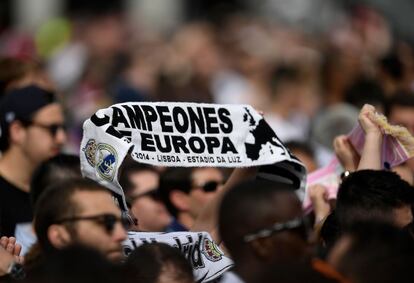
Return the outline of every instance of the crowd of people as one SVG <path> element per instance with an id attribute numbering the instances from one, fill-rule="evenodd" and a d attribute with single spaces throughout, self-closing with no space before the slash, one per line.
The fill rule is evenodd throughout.
<path id="1" fill-rule="evenodd" d="M 359 6 L 349 11 L 344 22 L 317 36 L 243 15 L 231 15 L 218 26 L 207 22 L 188 23 L 166 36 L 128 26 L 120 12 L 92 11 L 71 15 L 66 21 L 72 36 L 42 53 L 33 48 L 0 49 L 0 251 L 0 282 L 221 282 L 225 283 L 250 282 L 414 282 L 411 262 L 414 258 L 413 206 L 414 202 L 414 164 L 411 159 L 392 167 L 383 158 L 383 143 L 385 134 L 372 118 L 375 113 L 383 113 L 391 124 L 405 126 L 410 134 L 414 135 L 414 46 L 394 35 L 386 19 L 372 8 Z M 82 177 L 79 154 L 83 122 L 100 109 L 116 103 L 139 101 L 149 102 L 160 101 L 229 104 L 249 104 L 263 112 L 265 119 L 277 135 L 305 166 L 309 174 L 337 159 L 344 173 L 335 196 L 328 196 L 327 188 L 321 183 L 306 187 L 313 211 L 305 211 L 296 188 L 284 183 L 256 178 L 258 167 L 230 169 L 212 167 L 157 167 L 125 158 L 119 178 L 129 211 L 129 218 L 122 212 L 109 189 L 95 181 Z M 358 124 L 366 137 L 359 153 L 351 143 L 348 134 Z M 143 233 L 161 232 L 166 241 L 157 241 L 154 233 L 145 238 Z M 12 37 L 0 37 L 7 47 Z M 134 237 L 144 239 L 142 244 L 136 244 Z M 182 245 L 180 237 L 187 239 L 188 243 Z"/>

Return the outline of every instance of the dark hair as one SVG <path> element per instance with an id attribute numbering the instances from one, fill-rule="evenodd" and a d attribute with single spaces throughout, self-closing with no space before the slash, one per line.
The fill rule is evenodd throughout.
<path id="1" fill-rule="evenodd" d="M 405 181 L 397 174 L 391 171 L 379 170 L 360 170 L 351 174 L 344 180 L 340 186 L 337 197 L 336 210 L 340 226 L 346 226 L 358 220 L 371 219 L 380 219 L 388 221 L 392 221 L 392 210 L 400 207 L 404 205 L 411 205 L 414 199 L 413 195 L 414 191 L 413 187 Z"/>
<path id="2" fill-rule="evenodd" d="M 35 208 L 34 219 L 34 227 L 38 240 L 38 242 L 42 250 L 48 252 L 55 250 L 55 249 L 51 244 L 48 238 L 48 230 L 51 225 L 63 218 L 72 217 L 79 209 L 72 199 L 72 196 L 79 191 L 100 191 L 109 193 L 108 189 L 93 180 L 81 178 L 74 178 L 55 183 L 48 187 L 42 194 L 38 200 Z"/>
<path id="3" fill-rule="evenodd" d="M 389 117 L 389 116 L 393 110 L 393 108 L 397 106 L 404 107 L 409 107 L 414 108 L 414 93 L 412 92 L 404 91 L 400 91 L 395 94 L 387 101 L 385 111 L 386 116 Z"/>
<path id="4" fill-rule="evenodd" d="M 396 51 L 392 51 L 384 56 L 380 61 L 380 65 L 381 69 L 393 79 L 398 81 L 404 78 L 404 68 L 403 64 Z"/>
<path id="5" fill-rule="evenodd" d="M 56 282 L 65 283 L 71 283 L 75 282 L 84 283 L 115 283 L 120 282 L 121 272 L 121 267 L 110 262 L 99 252 L 91 248 L 83 246 L 72 245 L 60 250 L 56 250 L 51 253 L 35 266 L 27 273 L 28 277 L 26 282 L 37 283 L 52 283 Z"/>
<path id="6" fill-rule="evenodd" d="M 334 245 L 338 238 L 340 237 L 341 233 L 340 226 L 339 226 L 335 210 L 333 210 L 326 218 L 321 228 L 320 233 L 321 242 L 319 247 L 318 248 L 320 257 L 325 258 Z"/>
<path id="7" fill-rule="evenodd" d="M 412 266 L 414 259 L 414 243 L 412 238 L 406 231 L 396 228 L 389 224 L 377 222 L 358 222 L 349 227 L 344 235 L 350 238 L 350 245 L 338 262 L 337 270 L 353 282 L 414 282 L 414 274 Z"/>
<path id="8" fill-rule="evenodd" d="M 128 282 L 140 282 L 153 283 L 157 282 L 160 276 L 165 270 L 172 271 L 174 277 L 181 282 L 194 282 L 193 270 L 190 264 L 184 256 L 178 249 L 163 243 L 151 243 L 138 246 L 129 256 L 125 264 L 125 274 Z"/>
<path id="9" fill-rule="evenodd" d="M 285 143 L 285 146 L 288 148 L 293 152 L 297 150 L 298 151 L 302 151 L 308 155 L 312 158 L 315 158 L 315 153 L 310 143 L 303 142 L 299 141 L 289 141 Z"/>
<path id="10" fill-rule="evenodd" d="M 38 166 L 34 172 L 31 180 L 30 191 L 30 195 L 32 207 L 34 208 L 39 197 L 44 190 L 49 186 L 56 182 L 76 177 L 81 177 L 80 160 L 78 156 L 69 154 L 65 154 L 61 153 L 56 156 L 49 159 L 43 162 Z"/>
<path id="11" fill-rule="evenodd" d="M 134 160 L 128 160 L 130 159 L 123 161 L 122 167 L 122 171 L 119 180 L 119 182 L 123 190 L 126 195 L 130 194 L 134 188 L 134 186 L 130 179 L 132 174 L 146 171 L 150 171 L 155 173 L 159 176 L 159 172 L 156 169 L 156 168 L 150 165 L 145 164 L 137 162 Z"/>
<path id="12" fill-rule="evenodd" d="M 219 233 L 226 247 L 236 262 L 245 252 L 245 247 L 243 238 L 246 234 L 251 233 L 264 228 L 269 225 L 269 216 L 273 215 L 278 210 L 274 206 L 274 201 L 280 192 L 292 192 L 294 195 L 294 189 L 289 185 L 280 183 L 272 182 L 265 180 L 255 180 L 244 182 L 234 187 L 224 195 L 219 208 L 218 225 Z M 300 207 L 300 201 L 297 199 L 298 206 Z"/>
<path id="13" fill-rule="evenodd" d="M 385 106 L 385 94 L 383 90 L 381 85 L 377 81 L 367 78 L 362 77 L 358 79 L 345 90 L 345 102 L 349 103 L 349 104 L 353 105 L 359 109 L 363 107 L 364 104 L 368 104 L 377 105 L 383 107 Z"/>
<path id="14" fill-rule="evenodd" d="M 160 179 L 160 193 L 162 200 L 171 214 L 176 217 L 178 212 L 177 208 L 173 204 L 170 199 L 170 193 L 174 190 L 178 190 L 187 193 L 189 193 L 192 187 L 192 174 L 195 168 L 174 167 L 166 168 L 166 171 L 161 174 Z"/>
<path id="15" fill-rule="evenodd" d="M 272 96 L 277 96 L 277 92 L 280 86 L 281 86 L 285 83 L 293 83 L 295 84 L 301 80 L 301 75 L 299 70 L 297 67 L 288 65 L 283 65 L 275 68 L 272 73 L 271 76 L 270 86 L 272 91 Z"/>

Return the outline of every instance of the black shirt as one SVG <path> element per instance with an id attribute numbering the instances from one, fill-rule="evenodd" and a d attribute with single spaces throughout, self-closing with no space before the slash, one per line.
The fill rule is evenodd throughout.
<path id="1" fill-rule="evenodd" d="M 20 223 L 24 223 L 31 222 L 33 217 L 29 195 L 29 193 L 23 191 L 18 188 L 14 185 L 9 182 L 0 175 L 0 236 L 14 236 L 16 224 Z"/>

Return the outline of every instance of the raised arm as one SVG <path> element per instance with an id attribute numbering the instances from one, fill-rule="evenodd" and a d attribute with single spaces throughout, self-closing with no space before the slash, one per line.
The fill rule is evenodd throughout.
<path id="1" fill-rule="evenodd" d="M 382 169 L 381 158 L 382 136 L 381 130 L 379 128 L 370 118 L 375 112 L 375 108 L 371 105 L 366 104 L 362 109 L 359 115 L 359 122 L 361 126 L 365 133 L 365 141 L 359 165 L 358 166 L 358 170 L 369 169 L 378 170 Z"/>
<path id="2" fill-rule="evenodd" d="M 339 161 L 346 171 L 354 171 L 357 169 L 360 159 L 359 155 L 357 153 L 348 139 L 348 137 L 344 135 L 340 135 L 335 138 L 333 143 L 333 147 L 336 155 Z"/>

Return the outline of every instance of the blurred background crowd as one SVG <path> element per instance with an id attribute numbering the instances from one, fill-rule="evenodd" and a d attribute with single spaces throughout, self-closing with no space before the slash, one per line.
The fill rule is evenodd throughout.
<path id="1" fill-rule="evenodd" d="M 412 0 L 173 0 L 0 0 L 0 152 L 0 278 L 7 273 L 15 279 L 22 274 L 20 252 L 26 256 L 24 266 L 30 275 L 38 263 L 40 279 L 26 282 L 82 282 L 77 279 L 70 281 L 72 274 L 93 283 L 85 274 L 109 277 L 96 282 L 116 282 L 103 271 L 112 269 L 88 258 L 80 249 L 53 258 L 55 252 L 75 244 L 81 244 L 95 249 L 110 259 L 121 260 L 123 243 L 142 237 L 136 230 L 178 232 L 192 244 L 193 238 L 186 231 L 208 231 L 214 241 L 222 242 L 234 261 L 236 268 L 220 279 L 222 283 L 237 282 L 225 276 L 239 276 L 246 282 L 413 282 L 414 236 L 413 208 L 414 158 L 394 168 L 381 159 L 384 130 L 372 120 L 376 111 L 385 114 L 390 123 L 404 126 L 414 135 L 414 31 L 411 21 L 414 5 Z M 91 181 L 80 179 L 79 152 L 83 122 L 99 109 L 127 101 L 171 101 L 226 104 L 249 104 L 263 113 L 267 122 L 286 145 L 305 165 L 308 172 L 329 167 L 335 155 L 347 175 L 335 176 L 339 193 L 329 197 L 323 184 L 309 182 L 307 193 L 314 210 L 303 222 L 301 202 L 289 187 L 257 181 L 241 183 L 257 175 L 255 167 L 235 170 L 231 176 L 217 168 L 156 168 L 126 160 L 120 180 L 134 221 L 125 222 L 107 189 Z M 126 270 L 142 272 L 140 280 L 127 282 L 194 282 L 192 270 L 178 259 L 176 250 L 156 244 L 145 246 L 129 259 Z M 223 267 L 219 261 L 224 255 L 208 237 L 207 248 L 196 243 L 193 252 L 210 251 L 207 255 L 224 272 L 230 265 Z M 346 136 L 358 123 L 365 138 L 361 152 L 357 153 Z M 179 272 L 175 281 L 159 281 L 168 266 L 168 257 L 188 275 L 188 281 Z M 413 137 L 399 133 L 398 138 L 406 138 L 410 158 L 414 153 Z M 315 270 L 333 280 L 312 280 Z M 387 153 L 398 152 L 399 144 L 390 144 Z M 328 263 L 313 261 L 315 255 Z M 74 264 L 73 272 L 63 268 Z M 311 237 L 305 232 L 313 227 Z M 65 153 L 58 154 L 63 145 Z"/>
<path id="2" fill-rule="evenodd" d="M 414 34 L 409 22 L 414 5 L 410 0 L 389 1 L 377 0 L 356 1 L 346 0 L 267 0 L 259 1 L 237 0 L 220 1 L 150 0 L 92 0 L 88 1 L 72 0 L 9 0 L 0 2 L 0 84 L 2 89 L 12 87 L 8 82 L 19 78 L 22 85 L 29 80 L 57 89 L 66 108 L 69 143 L 66 151 L 78 154 L 83 122 L 97 110 L 115 103 L 130 101 L 179 101 L 217 103 L 247 103 L 264 112 L 266 119 L 283 141 L 311 141 L 323 146 L 326 152 L 331 151 L 333 138 L 339 134 L 345 134 L 356 124 L 358 111 L 364 103 L 373 104 L 377 110 L 386 111 L 387 100 L 397 95 L 409 95 L 414 87 L 414 54 L 412 45 Z M 317 167 L 325 165 L 327 160 L 322 151 L 317 157 Z"/>

